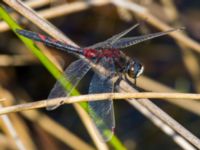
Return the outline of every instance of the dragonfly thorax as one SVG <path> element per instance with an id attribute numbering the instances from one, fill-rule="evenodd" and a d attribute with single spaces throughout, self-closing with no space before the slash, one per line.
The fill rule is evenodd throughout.
<path id="1" fill-rule="evenodd" d="M 94 58 L 104 58 L 102 57 L 111 58 L 119 58 L 120 56 L 120 51 L 117 49 L 89 49 L 85 48 L 84 50 L 83 48 L 83 54 L 85 57 L 89 59 Z"/>
<path id="2" fill-rule="evenodd" d="M 125 70 L 129 77 L 136 79 L 138 77 L 142 74 L 144 70 L 144 66 L 139 62 L 134 60 L 129 61 L 129 64 L 127 65 Z"/>

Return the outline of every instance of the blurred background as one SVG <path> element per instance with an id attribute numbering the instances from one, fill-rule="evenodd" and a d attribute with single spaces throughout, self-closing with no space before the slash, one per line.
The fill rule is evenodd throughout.
<path id="1" fill-rule="evenodd" d="M 199 52 L 178 42 L 168 35 L 163 37 L 157 38 L 128 48 L 123 50 L 129 57 L 139 59 L 145 67 L 144 76 L 138 79 L 138 88 L 142 91 L 167 92 L 176 91 L 190 93 L 200 93 L 200 81 Z M 47 16 L 47 19 L 78 45 L 82 47 L 88 46 L 106 39 L 117 33 L 122 31 L 144 19 L 130 10 L 107 3 L 100 5 L 88 5 L 86 9 L 70 8 L 68 12 L 55 13 L 53 9 L 61 6 L 73 4 L 80 2 L 86 3 L 91 1 L 61 0 L 50 0 L 46 1 L 42 0 L 38 1 L 26 0 L 24 3 L 30 6 L 37 12 Z M 37 59 L 9 29 L 3 21 L 0 21 L 0 97 L 10 100 L 4 106 L 21 103 L 23 100 L 28 102 L 35 101 L 47 98 L 50 91 L 56 81 L 51 75 Z M 56 132 L 61 135 L 65 131 L 59 130 L 61 126 L 63 130 L 69 131 L 94 148 L 95 146 L 75 110 L 72 105 L 64 105 L 53 111 L 48 111 L 41 109 L 14 114 L 9 115 L 11 120 L 27 149 L 75 149 L 67 144 L 67 137 L 58 137 L 50 132 Z M 157 149 L 181 149 L 172 139 L 172 138 L 164 133 L 137 110 L 125 101 L 115 101 L 116 128 L 115 133 L 123 145 L 128 149 L 148 150 Z M 136 3 L 149 11 L 154 16 L 171 27 L 185 27 L 184 32 L 191 38 L 196 41 L 200 41 L 200 0 L 195 0 L 191 1 L 187 0 L 131 0 L 128 2 Z M 185 101 L 178 101 L 156 100 L 155 103 L 171 116 L 195 135 L 200 138 L 200 122 L 199 118 L 200 112 L 200 103 L 195 101 L 185 103 Z M 64 69 L 77 58 L 67 53 L 37 44 L 40 48 L 54 55 Z M 20 25 L 29 30 L 43 33 L 39 28 L 4 3 L 3 3 L 7 10 Z M 2 120 L 0 120 L 0 147 L 3 149 L 17 149 L 13 141 L 12 141 Z M 133 36 L 157 32 L 160 31 L 156 25 L 153 25 L 147 21 L 138 28 L 131 32 L 128 36 Z M 93 73 L 91 70 L 79 85 L 78 88 L 83 94 L 87 94 L 89 82 Z M 115 149 L 113 146 L 108 144 L 109 149 Z M 49 124 L 49 129 L 45 125 Z M 53 124 L 51 121 L 58 124 Z"/>

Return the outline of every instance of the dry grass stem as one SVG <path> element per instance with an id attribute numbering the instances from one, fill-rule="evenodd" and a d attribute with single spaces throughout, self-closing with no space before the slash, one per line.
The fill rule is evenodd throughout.
<path id="1" fill-rule="evenodd" d="M 39 112 L 35 110 L 31 110 L 33 111 L 23 112 L 21 112 L 23 116 L 35 124 L 36 124 L 46 131 L 46 132 L 50 134 L 67 145 L 73 149 L 78 149 L 81 147 L 82 149 L 89 150 L 94 150 L 94 148 L 83 141 L 78 137 L 65 128 L 60 125 L 44 114 Z M 53 129 L 55 130 L 52 130 Z"/>
<path id="2" fill-rule="evenodd" d="M 0 134 L 0 141 L 1 149 L 5 150 L 4 149 L 6 150 L 7 149 L 16 149 L 16 146 L 13 140 L 10 138 L 4 135 Z"/>
<path id="3" fill-rule="evenodd" d="M 6 101 L 6 98 L 2 98 L 1 97 L 0 102 Z"/>
<path id="4" fill-rule="evenodd" d="M 9 132 L 12 138 L 16 145 L 19 150 L 26 150 L 25 146 L 24 145 L 18 135 L 18 134 L 14 128 L 10 120 L 7 115 L 2 115 L 1 117 Z M 3 108 L 1 104 L 0 107 L 1 110 Z"/>
<path id="5" fill-rule="evenodd" d="M 102 150 L 107 150 L 109 149 L 107 145 L 105 144 L 107 143 L 102 142 L 103 140 L 99 132 L 96 127 L 93 123 L 90 117 L 89 117 L 87 112 L 78 104 L 74 104 L 74 107 L 79 115 L 80 116 L 81 116 L 80 118 L 82 121 L 93 141 L 97 148 L 97 149 Z"/>
<path id="6" fill-rule="evenodd" d="M 11 114 L 10 113 L 9 118 L 13 125 L 13 127 L 16 131 L 16 132 L 21 134 L 18 134 L 18 135 L 20 139 L 24 145 L 24 146 L 30 150 L 35 150 L 36 148 L 31 136 L 29 130 L 26 125 L 24 121 L 19 114 Z M 5 97 L 6 101 L 4 101 L 3 106 L 9 106 L 13 104 L 12 101 L 13 103 L 14 98 L 12 94 L 8 91 L 2 87 L 0 87 L 0 95 L 3 97 Z M 13 137 L 10 134 L 9 130 L 8 130 L 6 125 L 1 121 L 0 122 L 0 126 L 2 127 L 2 131 L 10 137 Z"/>
<path id="7" fill-rule="evenodd" d="M 30 20 L 32 22 L 43 30 L 47 32 L 50 35 L 56 39 L 63 41 L 68 42 L 72 45 L 75 45 L 75 43 L 64 35 L 64 34 L 54 27 L 55 26 L 49 23 L 44 19 L 42 15 L 38 14 L 29 7 L 23 3 L 19 0 L 13 0 L 15 1 L 9 0 L 3 0 L 4 2 L 14 9 L 19 13 Z M 83 8 L 87 8 L 91 6 L 92 5 L 102 5 L 107 3 L 109 1 L 105 0 L 93 0 L 95 1 L 87 2 L 75 2 L 75 4 L 69 6 L 73 9 L 78 8 L 78 10 L 82 9 Z M 51 10 L 51 12 L 55 13 L 56 11 L 60 12 L 61 8 L 59 7 L 65 6 L 65 7 L 70 5 L 68 4 L 58 7 L 57 5 L 56 10 Z M 50 12 L 43 11 L 45 12 L 42 13 L 49 15 Z M 63 10 L 68 11 L 69 8 L 62 8 Z"/>
<path id="8" fill-rule="evenodd" d="M 137 85 L 147 91 L 160 92 L 165 92 L 176 93 L 177 91 L 158 82 L 156 82 L 156 81 L 144 76 L 140 77 L 140 78 L 137 84 Z M 185 109 L 198 115 L 200 115 L 200 103 L 197 101 L 192 100 L 176 99 L 163 99 L 169 102 Z"/>
<path id="9" fill-rule="evenodd" d="M 85 10 L 91 7 L 88 2 L 80 1 L 76 1 L 78 2 L 68 3 L 64 4 L 52 7 L 53 8 L 48 8 L 37 12 L 39 15 L 46 19 L 51 19 L 57 17 L 58 17 L 69 14 L 74 13 Z M 100 6 L 104 5 L 108 3 L 108 1 L 104 0 L 96 0 L 92 2 L 93 7 L 94 6 Z M 0 32 L 3 32 L 9 30 L 9 27 L 5 22 L 1 21 L 0 24 Z M 27 2 L 27 6 L 34 8 L 31 4 L 30 6 L 28 2 Z"/>
<path id="10" fill-rule="evenodd" d="M 62 41 L 71 42 L 73 42 L 58 30 L 55 29 L 57 28 L 53 25 L 49 23 L 40 16 L 33 10 L 29 7 L 19 0 L 2 0 L 12 8 L 16 10 L 16 11 L 22 15 L 27 18 L 35 24 L 35 25 L 40 26 L 40 28 L 48 33 L 50 33 L 50 35 L 54 35 L 53 37 Z"/>
<path id="11" fill-rule="evenodd" d="M 30 55 L 31 56 L 27 55 L 13 55 L 15 56 L 11 55 L 13 56 L 5 55 L 0 55 L 0 65 L 1 67 L 10 66 L 26 66 L 32 64 L 37 64 L 39 63 L 37 59 L 34 57 Z"/>
<path id="12" fill-rule="evenodd" d="M 140 102 L 142 105 L 151 110 L 151 112 L 155 114 L 157 117 L 163 121 L 178 133 L 183 137 L 197 148 L 200 149 L 200 141 L 198 137 L 193 134 L 183 126 L 174 119 L 167 114 L 165 112 L 155 105 L 150 101 L 145 99 L 141 99 Z"/>
<path id="13" fill-rule="evenodd" d="M 194 150 L 197 149 L 193 147 L 188 141 L 178 134 L 176 133 L 174 129 L 173 129 L 163 121 L 160 119 L 155 115 L 149 111 L 148 110 L 148 109 L 141 104 L 136 100 L 129 100 L 128 102 L 144 115 L 146 117 L 154 123 L 154 125 L 155 125 L 159 128 L 165 133 L 172 138 L 174 142 L 178 144 L 181 148 L 189 150 Z"/>
<path id="14" fill-rule="evenodd" d="M 29 0 L 23 3 L 25 3 L 25 4 L 32 8 L 35 8 L 44 6 L 50 4 L 51 2 L 55 2 L 57 0 Z"/>
<path id="15" fill-rule="evenodd" d="M 161 109 L 149 100 L 147 99 L 138 99 L 137 101 L 148 110 L 156 116 L 166 124 L 168 125 L 174 130 L 178 133 L 185 139 L 191 143 L 196 147 L 199 149 L 200 149 L 200 140 L 194 135 L 180 124 L 166 113 Z M 121 82 L 118 88 L 119 88 L 119 91 L 124 92 L 138 92 L 138 91 L 134 89 L 127 83 L 123 81 L 121 81 Z M 128 102 L 133 104 L 133 107 L 135 104 L 131 102 L 135 99 L 130 100 L 129 98 Z"/>
<path id="16" fill-rule="evenodd" d="M 181 49 L 183 61 L 185 66 L 190 74 L 193 80 L 193 85 L 194 83 L 197 92 L 200 92 L 200 86 L 199 88 L 200 82 L 200 77 L 199 79 L 200 72 L 198 60 L 196 56 L 192 51 L 188 51 L 186 46 L 182 43 L 181 42 L 177 42 L 177 43 Z M 170 0 L 162 0 L 163 6 L 164 4 L 164 9 L 166 10 L 166 14 L 167 16 L 170 20 L 170 22 L 174 22 L 174 24 L 182 25 L 183 26 L 181 22 L 179 21 L 181 17 L 180 17 L 178 12 L 174 3 L 174 1 Z"/>
<path id="17" fill-rule="evenodd" d="M 32 111 L 25 112 L 21 112 L 24 117 L 32 122 L 32 123 L 37 124 L 48 133 L 50 134 L 70 147 L 74 149 L 79 149 L 80 147 L 78 146 L 80 146 L 84 149 L 88 149 L 88 150 L 93 149 L 95 149 L 83 141 L 75 135 L 69 131 L 65 128 L 64 128 L 60 125 L 47 116 L 41 113 L 36 110 L 32 110 Z M 37 149 L 33 146 L 29 140 L 30 138 L 25 135 L 24 136 L 24 132 L 26 132 L 26 127 L 21 125 L 22 126 L 17 125 L 21 128 L 22 131 L 20 131 L 20 137 L 23 135 L 23 142 L 25 145 L 29 150 L 33 149 Z M 10 99 L 14 100 L 14 98 L 12 94 L 8 91 L 5 89 L 1 88 L 0 90 L 0 94 L 1 96 L 5 95 L 5 97 L 9 97 L 4 93 L 8 93 Z M 14 114 L 13 114 L 11 115 L 10 115 L 13 122 L 17 123 L 16 122 L 15 120 L 13 121 Z M 2 98 L 5 100 L 6 100 L 6 98 Z M 26 141 L 24 139 L 25 137 Z M 54 130 L 51 129 L 53 128 Z M 19 132 L 18 130 L 17 132 Z"/>
<path id="18" fill-rule="evenodd" d="M 118 7 L 122 7 L 132 11 L 134 11 L 132 12 L 142 19 L 144 19 L 152 25 L 161 30 L 164 31 L 171 29 L 172 27 L 169 26 L 157 18 L 153 15 L 145 8 L 133 2 L 118 0 L 112 0 L 112 3 Z M 186 35 L 181 32 L 176 32 L 168 34 L 175 39 L 182 43 L 184 43 L 184 45 L 198 52 L 200 52 L 200 44 L 197 42 L 193 40 Z"/>
<path id="19" fill-rule="evenodd" d="M 145 92 L 142 92 L 138 93 L 110 93 L 94 94 L 84 95 L 68 97 L 64 97 L 51 99 L 48 99 L 48 105 L 55 105 L 61 101 L 62 101 L 67 104 L 69 104 L 87 101 L 94 101 L 108 99 L 110 98 L 114 100 L 121 99 L 138 98 L 142 98 L 167 99 L 191 99 L 200 100 L 200 94 L 194 94 L 176 93 L 159 93 Z M 0 115 L 9 113 L 16 112 L 33 109 L 46 107 L 46 104 L 47 100 L 41 100 L 41 101 L 25 103 L 26 104 L 21 104 L 10 106 L 0 109 Z"/>
<path id="20" fill-rule="evenodd" d="M 29 130 L 26 125 L 23 119 L 17 114 L 11 114 L 10 113 L 9 118 L 12 123 L 13 127 L 16 131 L 16 132 L 21 134 L 18 134 L 19 138 L 22 142 L 26 148 L 27 149 L 32 150 L 36 149 L 35 145 L 29 132 Z M 13 97 L 12 94 L 9 94 L 10 92 L 2 88 L 0 88 L 0 94 L 1 96 L 4 95 L 4 97 L 9 97 L 10 99 L 6 101 L 4 101 L 3 105 L 6 106 L 11 105 L 11 98 L 13 101 Z M 1 121 L 0 120 L 0 125 L 2 129 L 3 132 L 10 137 L 13 137 L 10 134 L 9 130 L 7 128 L 6 124 L 5 124 Z"/>
<path id="21" fill-rule="evenodd" d="M 42 16 L 47 19 L 49 19 L 62 16 L 69 14 L 78 12 L 83 11 L 87 9 L 91 8 L 91 6 L 95 6 L 96 7 L 108 4 L 109 1 L 107 0 L 94 0 L 90 2 L 84 1 L 78 1 L 70 3 L 68 3 L 60 5 L 47 9 L 37 12 Z"/>
<path id="22" fill-rule="evenodd" d="M 32 138 L 32 134 L 30 132 L 29 128 L 28 128 L 26 123 L 22 117 L 18 114 L 14 113 L 16 114 L 12 113 L 14 114 L 10 114 L 9 116 L 10 120 L 12 123 L 17 133 L 19 133 L 18 135 L 22 142 L 26 148 L 26 149 L 31 150 L 35 150 L 36 148 L 35 144 Z"/>
<path id="23" fill-rule="evenodd" d="M 26 1 L 25 4 L 32 8 L 35 8 L 44 6 L 50 3 L 51 2 L 56 1 L 54 0 L 28 0 L 30 1 Z M 9 27 L 4 21 L 0 21 L 0 32 L 4 32 L 11 29 Z"/>
<path id="24" fill-rule="evenodd" d="M 180 47 L 182 47 L 182 56 L 184 64 L 188 71 L 193 81 L 193 83 L 197 92 L 199 93 L 200 91 L 200 80 L 199 75 L 200 77 L 200 72 L 199 65 L 198 56 L 197 56 L 191 51 L 187 51 L 186 47 L 183 44 L 179 43 Z"/>

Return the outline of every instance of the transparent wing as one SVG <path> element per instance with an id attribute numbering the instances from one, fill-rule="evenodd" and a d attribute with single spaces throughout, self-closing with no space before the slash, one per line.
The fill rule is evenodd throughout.
<path id="1" fill-rule="evenodd" d="M 163 36 L 171 32 L 173 32 L 181 29 L 172 29 L 164 32 L 161 32 L 150 34 L 140 36 L 130 37 L 120 39 L 114 43 L 113 44 L 113 48 L 124 48 L 140 43 L 157 37 Z"/>
<path id="2" fill-rule="evenodd" d="M 123 31 L 122 32 L 115 35 L 108 39 L 108 41 L 110 41 L 112 45 L 114 43 L 122 37 L 124 36 L 134 29 L 140 25 L 140 23 L 138 23 L 129 28 Z"/>
<path id="3" fill-rule="evenodd" d="M 91 117 L 97 128 L 101 134 L 104 140 L 106 141 L 110 140 L 113 134 L 115 126 L 115 119 L 114 114 L 113 101 L 110 99 L 105 99 L 105 100 L 89 102 L 88 105 L 89 109 L 88 110 Z M 89 93 L 108 93 L 113 92 L 113 85 L 112 81 L 109 80 L 107 75 L 100 75 L 95 73 L 91 81 L 89 89 Z M 111 72 L 114 68 L 114 66 L 113 62 L 106 62 L 105 59 L 102 58 L 101 62 L 100 63 L 104 65 L 105 68 L 111 70 Z"/>
<path id="4" fill-rule="evenodd" d="M 66 91 L 62 86 L 59 81 L 56 82 L 50 93 L 48 97 L 48 99 L 52 98 L 61 97 L 69 96 L 74 88 L 76 87 L 79 82 L 85 75 L 89 70 L 91 67 L 88 63 L 81 59 L 79 59 L 70 64 L 67 68 L 64 73 L 67 80 L 71 83 L 72 87 L 70 90 Z M 52 106 L 48 105 L 48 100 L 47 103 L 47 110 L 51 110 L 55 109 L 60 106 L 61 102 L 60 102 L 56 105 Z"/>
<path id="5" fill-rule="evenodd" d="M 140 25 L 140 23 L 138 23 L 129 28 L 123 31 L 122 32 L 115 35 L 105 41 L 97 43 L 91 46 L 87 47 L 88 48 L 93 48 L 91 49 L 97 48 L 95 49 L 102 48 L 111 48 L 113 43 L 114 43 L 129 32 Z"/>

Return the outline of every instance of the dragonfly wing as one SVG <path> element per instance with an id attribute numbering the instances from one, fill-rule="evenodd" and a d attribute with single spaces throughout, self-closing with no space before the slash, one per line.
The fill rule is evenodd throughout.
<path id="1" fill-rule="evenodd" d="M 129 28 L 117 34 L 106 40 L 102 42 L 100 42 L 86 48 L 90 48 L 94 49 L 97 48 L 95 49 L 102 48 L 112 48 L 112 44 L 119 40 L 119 39 L 128 33 L 132 30 L 139 26 L 141 24 L 139 23 L 136 24 Z"/>
<path id="2" fill-rule="evenodd" d="M 115 43 L 117 41 L 122 37 L 134 29 L 140 25 L 140 23 L 138 23 L 125 30 L 120 33 L 117 34 L 108 39 L 108 42 L 109 40 L 111 44 Z"/>
<path id="3" fill-rule="evenodd" d="M 114 43 L 113 44 L 113 48 L 124 48 L 140 43 L 148 40 L 153 39 L 157 37 L 163 36 L 171 32 L 173 32 L 181 29 L 172 29 L 164 32 L 161 32 L 150 34 L 139 36 L 132 37 L 122 38 L 117 41 Z"/>
<path id="4" fill-rule="evenodd" d="M 91 117 L 97 128 L 101 134 L 104 140 L 107 141 L 111 139 L 115 126 L 115 121 L 114 112 L 113 103 L 112 99 L 103 99 L 105 100 L 97 101 L 90 101 L 88 104 L 88 110 Z M 108 93 L 113 92 L 113 83 L 108 78 L 108 76 L 102 75 L 97 74 L 95 73 L 91 81 L 89 88 L 89 93 Z M 105 68 L 109 69 L 109 68 L 113 70 L 114 64 L 109 62 L 105 62 L 104 65 Z M 105 67 L 105 63 L 107 63 L 106 65 Z"/>
<path id="5" fill-rule="evenodd" d="M 65 71 L 64 74 L 67 80 L 71 83 L 72 87 L 67 92 L 60 83 L 58 80 L 52 89 L 48 97 L 48 99 L 52 98 L 61 97 L 69 96 L 74 88 L 76 87 L 79 82 L 85 75 L 89 70 L 91 67 L 88 63 L 81 59 L 79 59 L 70 64 Z M 48 100 L 47 102 L 47 110 L 51 110 L 55 109 L 60 106 L 61 102 L 54 106 L 52 106 L 48 105 Z"/>

